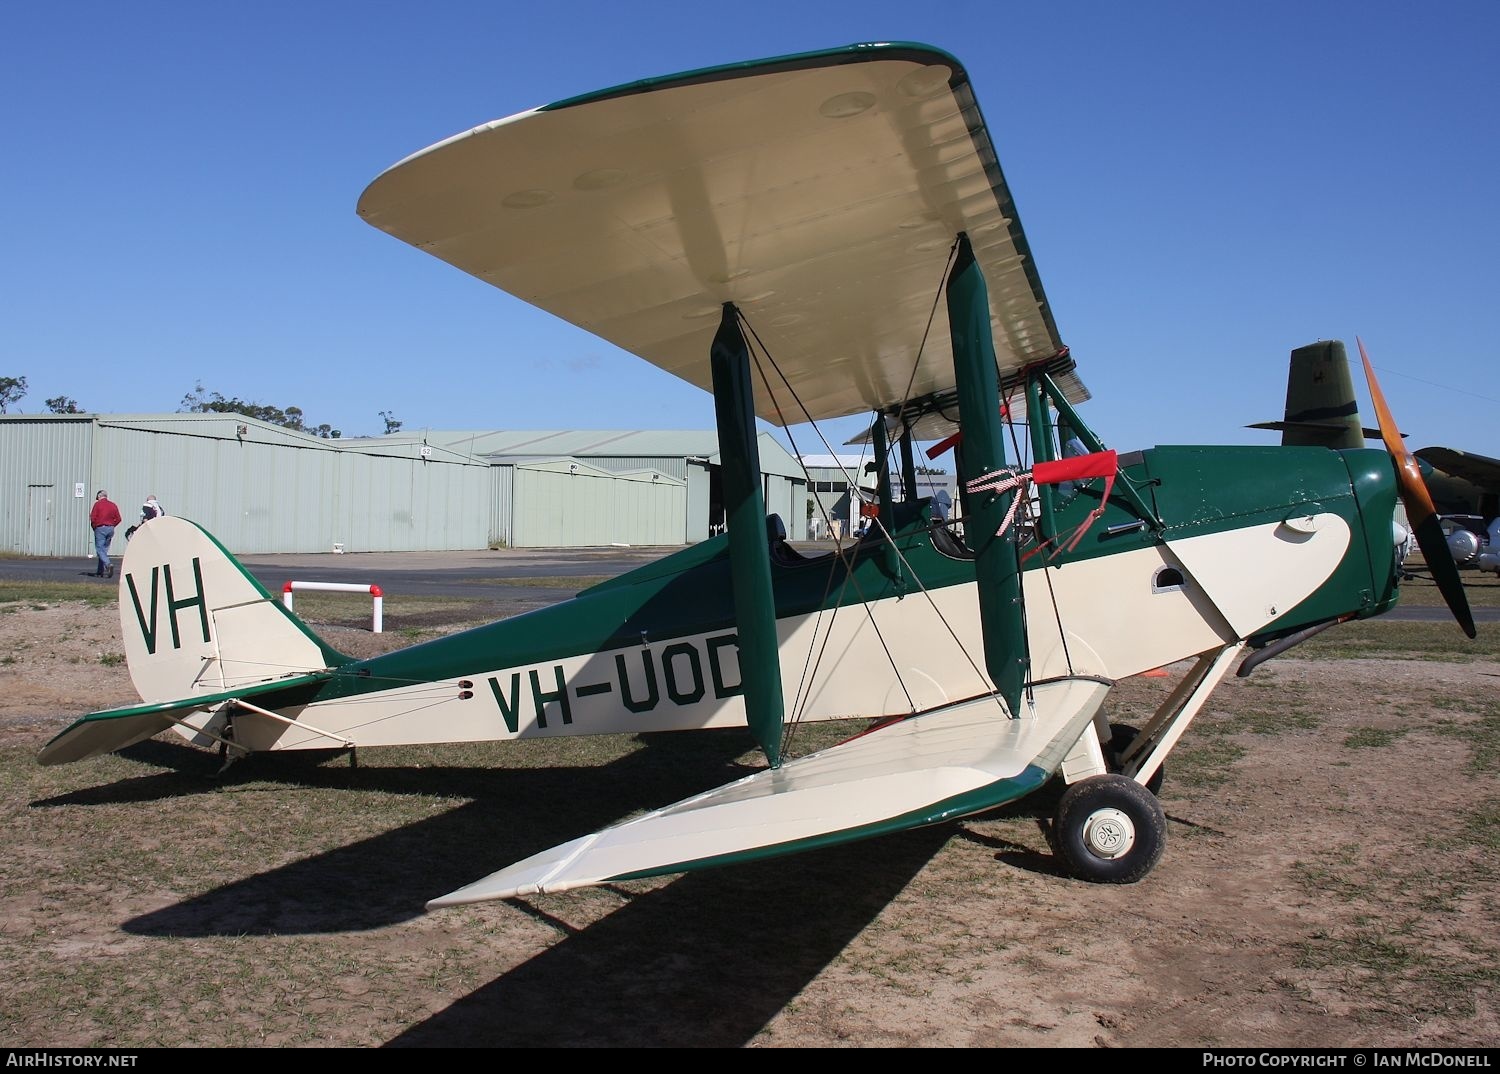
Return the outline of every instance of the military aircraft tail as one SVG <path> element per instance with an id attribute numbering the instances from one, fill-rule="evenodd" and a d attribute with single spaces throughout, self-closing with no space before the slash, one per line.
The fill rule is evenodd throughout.
<path id="1" fill-rule="evenodd" d="M 1366 439 L 1379 439 L 1379 431 L 1362 428 L 1345 346 L 1340 340 L 1318 342 L 1291 351 L 1284 416 L 1282 421 L 1258 423 L 1249 427 L 1282 431 L 1282 446 L 1324 446 L 1336 449 L 1361 449 Z"/>

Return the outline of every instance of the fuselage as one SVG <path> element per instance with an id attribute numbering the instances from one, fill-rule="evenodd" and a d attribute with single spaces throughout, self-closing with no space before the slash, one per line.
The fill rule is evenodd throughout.
<path id="1" fill-rule="evenodd" d="M 1161 522 L 1159 530 L 1122 497 L 1113 496 L 1073 549 L 1052 553 L 1100 504 L 1102 481 L 1064 490 L 1019 532 L 1030 680 L 1082 673 L 1116 680 L 1244 638 L 1256 644 L 1340 617 L 1375 615 L 1394 604 L 1397 566 L 1390 533 L 1396 493 L 1392 466 L 1384 452 L 1242 447 L 1162 447 L 1122 458 L 1122 475 L 1141 491 Z M 393 653 L 340 666 L 329 681 L 274 706 L 293 724 L 238 717 L 234 738 L 250 749 L 327 748 L 337 735 L 359 745 L 506 739 L 743 725 L 745 716 L 726 540 L 719 536 L 592 588 L 558 605 Z M 957 537 L 934 524 L 925 500 L 896 506 L 892 540 L 877 534 L 838 551 L 808 554 L 773 541 L 771 563 L 785 709 L 789 721 L 900 716 L 993 692 L 984 664 L 972 558 Z"/>

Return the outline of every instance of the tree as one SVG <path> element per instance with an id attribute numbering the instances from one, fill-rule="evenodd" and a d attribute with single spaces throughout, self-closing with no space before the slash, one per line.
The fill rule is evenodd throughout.
<path id="1" fill-rule="evenodd" d="M 27 392 L 27 379 L 24 375 L 20 377 L 0 377 L 0 414 L 6 413 L 9 404 L 19 401 Z"/>
<path id="2" fill-rule="evenodd" d="M 84 412 L 75 399 L 65 396 L 59 396 L 44 400 L 49 412 L 56 414 L 76 414 Z"/>
<path id="3" fill-rule="evenodd" d="M 179 412 L 214 413 L 237 413 L 272 424 L 324 438 L 340 438 L 342 432 L 325 423 L 311 428 L 305 424 L 304 411 L 297 406 L 280 407 L 243 400 L 236 397 L 228 398 L 217 392 L 207 392 L 198 381 L 193 390 L 184 396 L 179 407 Z"/>
<path id="4" fill-rule="evenodd" d="M 385 433 L 388 435 L 397 432 L 401 429 L 403 422 L 395 417 L 394 412 L 386 411 L 379 411 L 379 415 L 384 420 L 385 426 Z"/>

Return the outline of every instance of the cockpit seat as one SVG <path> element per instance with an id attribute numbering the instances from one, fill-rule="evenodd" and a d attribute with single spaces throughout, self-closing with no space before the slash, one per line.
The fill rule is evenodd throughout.
<path id="1" fill-rule="evenodd" d="M 805 558 L 788 544 L 786 527 L 780 515 L 772 513 L 766 517 L 767 537 L 771 562 L 790 565 L 803 562 Z"/>

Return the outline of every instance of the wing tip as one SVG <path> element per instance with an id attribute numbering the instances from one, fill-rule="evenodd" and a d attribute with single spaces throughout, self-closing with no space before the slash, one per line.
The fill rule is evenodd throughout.
<path id="1" fill-rule="evenodd" d="M 541 885 L 532 884 L 511 888 L 501 888 L 489 889 L 484 888 L 485 880 L 472 884 L 426 902 L 423 909 L 430 911 L 466 905 L 520 898 L 546 893 Z"/>

